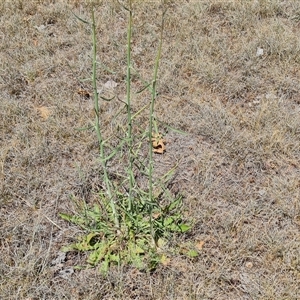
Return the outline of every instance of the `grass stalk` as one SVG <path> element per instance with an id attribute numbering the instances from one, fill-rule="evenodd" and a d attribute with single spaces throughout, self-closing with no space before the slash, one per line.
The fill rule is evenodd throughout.
<path id="1" fill-rule="evenodd" d="M 162 16 L 160 35 L 159 40 L 159 44 L 156 58 L 155 62 L 153 78 L 152 82 L 151 99 L 150 107 L 149 112 L 149 137 L 148 135 L 149 143 L 149 168 L 148 166 L 149 172 L 149 203 L 153 203 L 153 167 L 154 169 L 153 162 L 153 147 L 152 143 L 153 133 L 153 128 L 157 134 L 158 131 L 155 119 L 154 112 L 155 104 L 157 96 L 156 97 L 157 78 L 162 49 L 162 45 L 164 28 L 164 22 L 166 10 L 164 10 Z M 153 229 L 152 210 L 152 205 L 150 208 L 150 218 L 151 232 L 153 240 L 155 241 L 155 233 Z"/>
<path id="2" fill-rule="evenodd" d="M 99 97 L 97 87 L 97 48 L 96 33 L 96 29 L 94 11 L 94 7 L 92 7 L 92 28 L 93 50 L 92 75 L 92 80 L 94 100 L 95 120 L 95 128 L 99 145 L 99 153 L 102 166 L 104 174 L 104 180 L 107 188 L 107 192 L 109 199 L 110 205 L 112 210 L 114 222 L 116 227 L 119 228 L 119 219 L 118 215 L 114 201 L 113 196 L 111 185 L 107 170 L 104 147 L 104 142 L 101 131 L 100 127 L 99 104 Z"/>
<path id="3" fill-rule="evenodd" d="M 134 159 L 132 146 L 133 142 L 132 137 L 132 119 L 133 121 L 131 110 L 131 47 L 132 25 L 132 2 L 133 1 L 129 0 L 129 8 L 127 9 L 129 14 L 128 22 L 127 37 L 127 69 L 126 80 L 127 114 L 128 129 L 127 134 L 128 144 L 129 152 L 128 150 L 129 160 L 128 172 L 129 178 L 129 198 L 128 209 L 131 213 L 133 206 L 133 197 L 132 193 L 133 193 L 134 182 L 133 167 Z"/>

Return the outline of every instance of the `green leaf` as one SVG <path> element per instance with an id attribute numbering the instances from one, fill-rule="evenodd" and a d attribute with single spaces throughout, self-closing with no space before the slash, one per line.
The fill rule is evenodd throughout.
<path id="1" fill-rule="evenodd" d="M 106 253 L 104 261 L 102 263 L 100 268 L 100 272 L 104 275 L 106 275 L 108 271 L 110 263 L 109 256 L 111 255 L 107 254 Z"/>
<path id="2" fill-rule="evenodd" d="M 190 250 L 186 253 L 186 257 L 187 256 L 191 258 L 199 257 L 197 256 L 199 255 L 198 252 L 195 250 L 192 249 Z"/>
<path id="3" fill-rule="evenodd" d="M 73 217 L 74 216 L 68 215 L 70 214 L 59 213 L 59 216 L 63 219 L 67 221 L 71 222 L 71 221 Z"/>
<path id="4" fill-rule="evenodd" d="M 183 134 L 184 135 L 188 135 L 188 133 L 172 127 L 164 122 L 161 121 L 157 119 L 158 122 L 162 124 L 169 129 L 177 133 Z"/>
<path id="5" fill-rule="evenodd" d="M 77 225 L 82 226 L 84 225 L 86 220 L 83 218 L 79 216 L 72 216 L 68 214 L 60 213 L 59 212 L 59 216 L 63 219 L 67 221 Z"/>
<path id="6" fill-rule="evenodd" d="M 110 246 L 106 243 L 108 242 L 101 242 L 103 243 L 99 243 L 98 248 L 90 254 L 88 259 L 87 262 L 92 265 L 95 265 L 99 263 L 105 256 L 109 247 Z"/>
<path id="7" fill-rule="evenodd" d="M 161 238 L 159 238 L 157 242 L 157 246 L 160 248 L 164 247 L 166 244 L 166 240 L 165 240 Z"/>
<path id="8" fill-rule="evenodd" d="M 142 89 L 136 92 L 136 94 L 138 94 L 142 92 L 146 89 L 152 84 L 150 83 L 146 85 L 142 88 Z"/>
<path id="9" fill-rule="evenodd" d="M 101 99 L 105 101 L 109 101 L 108 102 L 114 99 L 116 97 L 114 96 L 111 98 L 106 98 L 102 96 L 100 96 Z"/>
<path id="10" fill-rule="evenodd" d="M 142 241 L 138 241 L 140 245 L 140 246 L 133 242 L 130 243 L 128 247 L 130 252 L 131 252 L 131 255 L 142 254 L 146 253 L 145 252 L 141 246 L 143 245 L 143 242 Z"/>
<path id="11" fill-rule="evenodd" d="M 88 81 L 92 81 L 92 78 L 80 78 L 79 80 L 83 82 Z"/>
<path id="12" fill-rule="evenodd" d="M 104 64 L 100 62 L 97 61 L 96 64 L 101 66 L 101 68 L 105 69 L 107 71 L 112 74 L 116 74 L 116 72 L 115 72 L 110 69 Z"/>
<path id="13" fill-rule="evenodd" d="M 74 266 L 74 269 L 77 270 L 81 270 L 86 269 L 86 266 Z"/>
<path id="14" fill-rule="evenodd" d="M 119 255 L 111 254 L 109 256 L 110 261 L 118 263 L 120 262 L 120 258 Z"/>
<path id="15" fill-rule="evenodd" d="M 191 229 L 191 226 L 187 224 L 183 224 L 179 225 L 179 227 L 182 233 L 186 232 Z"/>
<path id="16" fill-rule="evenodd" d="M 179 197 L 173 201 L 167 208 L 168 213 L 169 212 L 177 208 L 181 203 L 182 198 L 180 197 Z"/>
<path id="17" fill-rule="evenodd" d="M 72 245 L 62 247 L 61 250 L 62 252 L 66 252 L 73 251 L 75 248 L 76 250 L 75 244 L 70 244 Z"/>
<path id="18" fill-rule="evenodd" d="M 72 11 L 72 13 L 77 19 L 86 24 L 91 24 L 89 22 L 81 18 L 74 13 Z"/>
<path id="19" fill-rule="evenodd" d="M 80 131 L 84 131 L 92 129 L 94 127 L 91 125 L 89 126 L 80 128 L 76 128 L 75 130 Z"/>
<path id="20" fill-rule="evenodd" d="M 165 219 L 164 222 L 164 226 L 168 227 L 169 226 L 174 223 L 174 217 L 169 217 Z"/>
<path id="21" fill-rule="evenodd" d="M 97 233 L 89 233 L 86 238 L 86 243 L 89 245 L 91 245 L 91 240 L 96 236 L 100 234 Z"/>

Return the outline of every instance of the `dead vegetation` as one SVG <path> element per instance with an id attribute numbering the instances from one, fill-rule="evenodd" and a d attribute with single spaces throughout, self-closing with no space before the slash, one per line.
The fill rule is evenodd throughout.
<path id="1" fill-rule="evenodd" d="M 90 17 L 87 6 L 79 1 L 1 1 L 0 6 L 0 97 L 0 250 L 0 299 L 299 299 L 300 269 L 300 196 L 300 67 L 300 3 L 292 0 L 228 1 L 169 1 L 159 79 L 157 116 L 165 133 L 166 153 L 155 157 L 156 173 L 160 174 L 179 163 L 170 189 L 175 193 L 184 193 L 185 214 L 196 221 L 193 231 L 180 240 L 171 241 L 182 245 L 198 241 L 202 252 L 196 260 L 188 259 L 179 253 L 151 274 L 140 272 L 132 268 L 113 269 L 106 279 L 95 270 L 74 270 L 73 266 L 83 261 L 84 257 L 77 253 L 60 254 L 59 250 L 81 232 L 58 217 L 58 212 L 76 210 L 71 198 L 93 202 L 102 186 L 94 132 L 76 130 L 88 125 L 93 113 L 90 83 L 82 80 L 91 76 L 91 46 L 89 29 L 74 18 L 73 12 L 86 19 Z M 125 97 L 126 39 L 126 13 L 117 2 L 98 1 L 97 17 L 99 59 L 102 64 L 99 68 L 99 85 L 107 95 L 114 93 L 121 99 Z M 134 66 L 145 79 L 152 73 L 159 30 L 160 3 L 151 1 L 137 1 L 134 6 L 133 56 Z M 105 121 L 117 112 L 121 103 L 116 101 L 103 104 L 102 115 Z M 133 98 L 136 112 L 150 100 L 142 94 Z M 106 135 L 114 131 L 116 124 L 106 121 Z M 118 84 L 112 89 L 104 85 L 110 80 Z M 184 131 L 186 135 L 170 130 L 168 126 Z M 136 78 L 134 89 L 139 91 L 140 81 Z M 142 115 L 138 120 L 140 126 L 146 126 Z"/>

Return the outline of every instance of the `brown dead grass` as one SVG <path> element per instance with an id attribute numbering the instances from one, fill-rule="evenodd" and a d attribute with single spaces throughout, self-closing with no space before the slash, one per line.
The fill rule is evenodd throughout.
<path id="1" fill-rule="evenodd" d="M 74 18 L 71 11 L 89 20 L 88 8 L 79 1 L 5 1 L 0 2 L 0 98 L 0 194 L 0 250 L 0 299 L 299 299 L 300 269 L 300 196 L 300 79 L 300 3 L 292 0 L 228 1 L 169 1 L 159 82 L 159 98 L 156 110 L 159 120 L 188 134 L 183 135 L 166 130 L 167 151 L 164 155 L 155 157 L 156 174 L 162 174 L 179 161 L 171 189 L 184 194 L 185 213 L 196 221 L 193 231 L 182 238 L 178 243 L 201 241 L 202 253 L 195 261 L 180 255 L 173 257 L 168 265 L 159 267 L 153 274 L 141 273 L 131 268 L 113 269 L 105 279 L 95 270 L 74 271 L 72 266 L 83 261 L 82 255 L 70 253 L 59 262 L 59 249 L 75 238 L 80 232 L 59 218 L 57 212 L 74 210 L 70 196 L 90 202 L 96 197 L 95 192 L 102 188 L 101 169 L 97 160 L 97 144 L 93 132 L 75 130 L 86 126 L 93 115 L 92 100 L 77 92 L 82 89 L 91 92 L 89 83 L 79 81 L 91 75 L 91 46 L 89 29 Z M 99 59 L 114 74 L 101 69 L 98 80 L 100 88 L 110 79 L 119 84 L 114 91 L 122 100 L 125 96 L 124 78 L 126 63 L 126 12 L 115 2 L 98 1 L 97 20 Z M 152 73 L 158 38 L 160 9 L 158 2 L 148 1 L 137 1 L 134 6 L 133 55 L 134 65 L 143 77 L 149 78 Z M 116 124 L 110 121 L 120 106 L 120 102 L 104 103 L 102 111 L 106 135 L 114 131 Z M 133 99 L 136 112 L 150 100 L 147 94 L 139 94 Z M 142 115 L 136 122 L 141 127 L 146 126 L 145 119 Z M 263 56 L 256 56 L 257 48 L 263 48 Z M 134 80 L 134 90 L 141 88 L 139 81 Z M 103 89 L 109 95 L 113 91 Z"/>

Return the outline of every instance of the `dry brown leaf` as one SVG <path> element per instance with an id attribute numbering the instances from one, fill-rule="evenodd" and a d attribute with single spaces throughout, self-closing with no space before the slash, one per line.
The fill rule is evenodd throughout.
<path id="1" fill-rule="evenodd" d="M 153 133 L 152 136 L 152 143 L 154 150 L 153 148 L 154 153 L 162 154 L 164 153 L 166 149 L 165 146 L 165 142 L 161 134 L 157 133 Z"/>
<path id="2" fill-rule="evenodd" d="M 197 250 L 202 250 L 205 243 L 205 241 L 200 241 L 196 243 L 195 246 Z"/>
<path id="3" fill-rule="evenodd" d="M 157 212 L 155 213 L 153 213 L 152 216 L 154 219 L 158 219 L 161 215 L 161 213 Z"/>
<path id="4" fill-rule="evenodd" d="M 300 215 L 296 215 L 294 218 L 294 223 L 298 225 L 300 225 Z"/>
<path id="5" fill-rule="evenodd" d="M 83 89 L 79 89 L 77 92 L 78 94 L 87 99 L 91 97 L 91 95 L 87 90 Z"/>
<path id="6" fill-rule="evenodd" d="M 50 109 L 50 108 L 43 106 L 39 107 L 36 108 L 36 109 L 39 114 L 41 118 L 45 120 L 48 119 L 52 112 Z"/>

